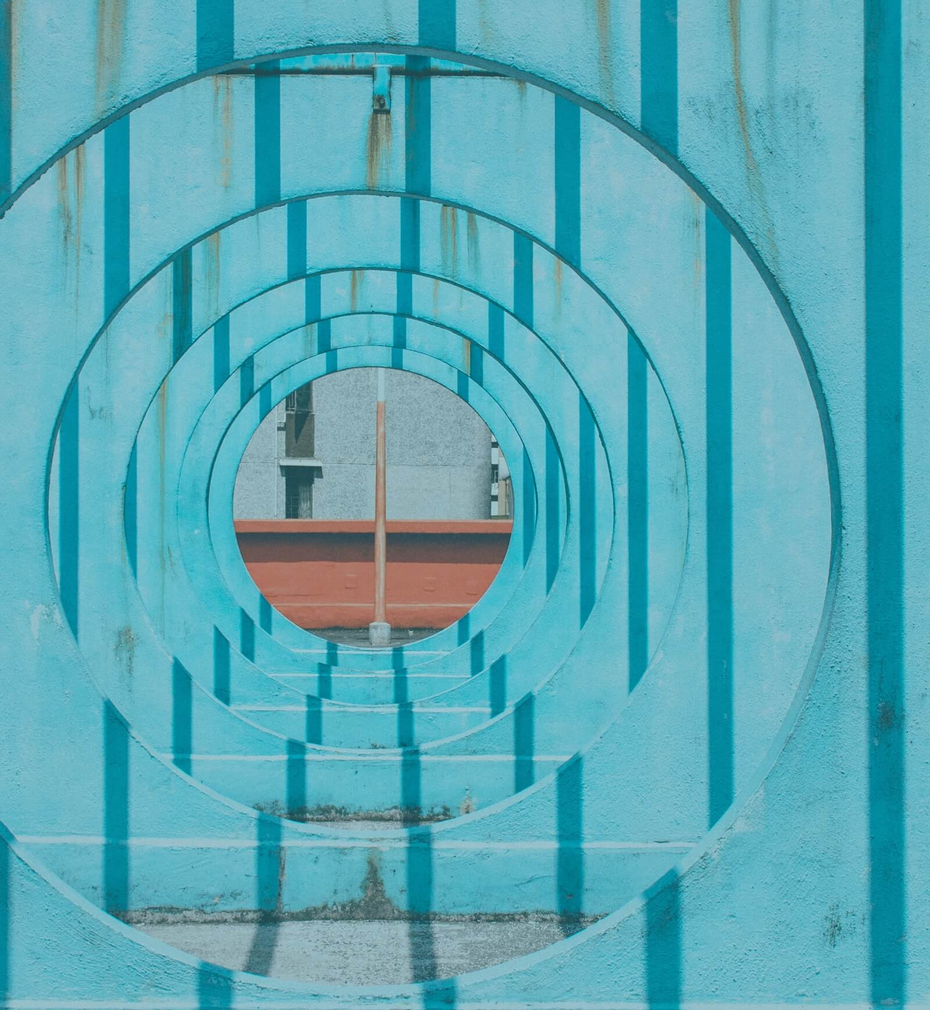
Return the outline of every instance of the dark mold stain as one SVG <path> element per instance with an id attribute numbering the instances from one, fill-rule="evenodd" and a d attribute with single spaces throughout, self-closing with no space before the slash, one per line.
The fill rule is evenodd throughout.
<path id="1" fill-rule="evenodd" d="M 366 188 L 371 189 L 376 189 L 382 184 L 385 171 L 389 162 L 392 138 L 392 118 L 390 112 L 372 112 L 369 116 L 366 143 Z"/>
<path id="2" fill-rule="evenodd" d="M 123 38 L 125 26 L 125 0 L 97 0 L 96 9 L 95 38 L 95 93 L 98 109 L 102 109 L 107 103 L 119 80 L 122 57 Z"/>

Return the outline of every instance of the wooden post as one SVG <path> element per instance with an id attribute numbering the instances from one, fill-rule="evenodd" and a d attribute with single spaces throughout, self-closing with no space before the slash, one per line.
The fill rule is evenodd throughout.
<path id="1" fill-rule="evenodd" d="M 374 620 L 369 629 L 369 644 L 383 646 L 390 644 L 390 626 L 387 622 L 386 609 L 386 442 L 385 419 L 385 370 L 379 367 L 377 384 L 376 427 L 375 508 L 374 557 L 375 580 L 374 593 Z"/>

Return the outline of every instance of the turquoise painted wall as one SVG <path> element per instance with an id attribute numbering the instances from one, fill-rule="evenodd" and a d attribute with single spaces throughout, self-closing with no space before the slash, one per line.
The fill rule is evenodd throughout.
<path id="1" fill-rule="evenodd" d="M 0 399 L 0 600 L 4 695 L 0 734 L 0 1007 L 603 1007 L 753 1004 L 918 1005 L 930 1003 L 927 689 L 928 458 L 922 431 L 930 400 L 923 338 L 930 233 L 924 182 L 928 23 L 913 0 L 769 0 L 687 4 L 682 0 L 356 0 L 352 5 L 296 0 L 0 0 L 0 326 L 7 394 Z M 257 594 L 234 545 L 232 491 L 238 459 L 260 421 L 290 389 L 335 370 L 376 365 L 424 374 L 466 398 L 498 435 L 515 478 L 515 531 L 500 577 L 465 620 L 426 640 L 388 653 L 335 646 L 289 624 Z M 306 986 L 228 971 L 164 946 L 126 924 L 156 908 L 302 916 L 361 898 L 372 864 L 400 915 L 545 914 L 594 924 L 527 957 L 453 979 L 403 988 Z M 383 829 L 339 831 L 305 818 L 334 807 L 351 816 L 390 815 Z"/>

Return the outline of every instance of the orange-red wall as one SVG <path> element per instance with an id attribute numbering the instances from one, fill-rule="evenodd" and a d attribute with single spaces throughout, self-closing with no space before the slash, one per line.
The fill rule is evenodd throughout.
<path id="1" fill-rule="evenodd" d="M 305 628 L 366 627 L 373 619 L 373 521 L 289 520 L 239 520 L 235 525 L 240 549 L 251 576 L 265 597 L 290 620 Z M 467 521 L 388 521 L 386 586 L 388 623 L 398 628 L 443 628 L 467 612 L 487 589 L 496 574 L 509 544 L 512 522 L 501 520 L 471 520 Z"/>

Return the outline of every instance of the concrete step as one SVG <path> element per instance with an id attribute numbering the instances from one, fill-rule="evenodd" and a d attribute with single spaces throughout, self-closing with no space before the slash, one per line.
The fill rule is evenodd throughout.
<path id="1" fill-rule="evenodd" d="M 307 747 L 295 740 L 286 754 L 269 755 L 197 754 L 172 758 L 196 780 L 255 809 L 298 820 L 369 819 L 397 824 L 454 817 L 497 803 L 555 771 L 569 755 L 517 755 L 513 754 L 451 755 L 420 754 L 415 751 L 326 752 Z"/>
<path id="2" fill-rule="evenodd" d="M 279 923 L 183 922 L 140 924 L 137 928 L 171 946 L 223 967 L 294 981 L 356 985 L 397 985 L 446 978 L 497 964 L 539 950 L 584 927 L 582 922 L 514 917 L 495 921 L 463 920 L 417 922 L 389 920 L 339 921 L 292 921 Z"/>
<path id="3" fill-rule="evenodd" d="M 583 922 L 614 910 L 668 870 L 694 844 L 690 842 L 604 841 L 559 838 L 496 841 L 464 840 L 438 828 L 363 834 L 316 831 L 297 837 L 272 818 L 256 821 L 258 838 L 133 837 L 127 841 L 91 836 L 29 836 L 20 838 L 41 861 L 88 900 L 131 924 L 246 922 L 401 920 L 514 917 Z"/>
<path id="4" fill-rule="evenodd" d="M 401 676 L 392 672 L 354 672 L 342 673 L 334 672 L 330 674 L 285 673 L 271 674 L 272 678 L 284 686 L 314 696 L 357 705 L 387 705 L 400 701 L 428 697 L 451 689 L 467 681 L 469 677 L 451 673 L 419 674 L 408 672 Z"/>
<path id="5" fill-rule="evenodd" d="M 449 705 L 418 703 L 406 705 L 358 705 L 348 706 L 332 705 L 310 695 L 291 704 L 237 704 L 230 707 L 232 711 L 263 727 L 287 737 L 335 748 L 383 748 L 406 747 L 459 734 L 480 726 L 492 717 L 492 709 L 486 705 Z"/>

